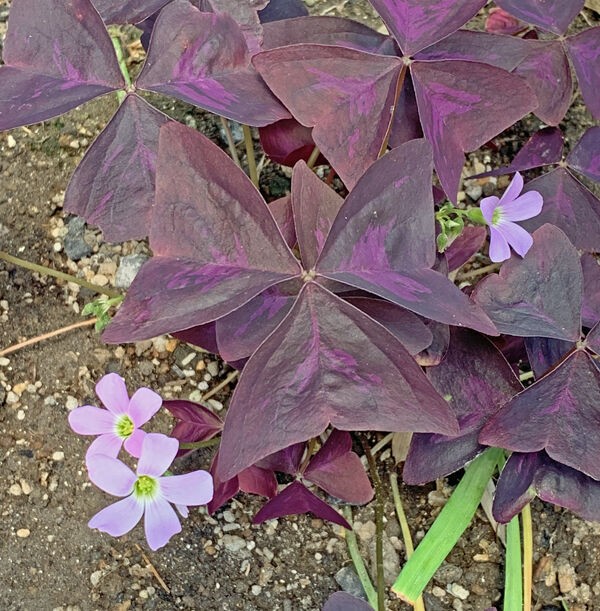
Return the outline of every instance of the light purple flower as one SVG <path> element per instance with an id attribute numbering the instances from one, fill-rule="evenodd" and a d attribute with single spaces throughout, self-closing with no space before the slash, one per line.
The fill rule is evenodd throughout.
<path id="1" fill-rule="evenodd" d="M 179 445 L 176 439 L 161 434 L 149 433 L 144 438 L 136 473 L 121 461 L 110 456 L 99 454 L 90 455 L 87 465 L 90 481 L 109 494 L 125 498 L 103 509 L 89 521 L 88 526 L 115 536 L 120 536 L 130 531 L 144 515 L 144 529 L 149 548 L 155 550 L 165 545 L 173 535 L 182 531 L 180 521 L 170 503 L 175 503 L 182 516 L 187 517 L 187 506 L 203 505 L 209 502 L 213 495 L 213 483 L 211 475 L 206 471 L 199 470 L 182 475 L 161 477 L 175 458 Z"/>
<path id="2" fill-rule="evenodd" d="M 523 188 L 523 177 L 517 172 L 501 198 L 494 196 L 484 198 L 480 205 L 483 216 L 490 229 L 490 240 L 489 257 L 494 262 L 500 262 L 510 258 L 510 246 L 521 256 L 524 256 L 532 246 L 533 240 L 530 234 L 515 222 L 529 219 L 538 215 L 541 211 L 543 204 L 543 198 L 539 192 L 533 191 L 520 195 Z"/>
<path id="3" fill-rule="evenodd" d="M 143 440 L 146 433 L 139 428 L 148 421 L 158 411 L 162 404 L 162 399 L 158 394 L 147 388 L 140 388 L 129 398 L 124 380 L 117 373 L 111 373 L 101 377 L 96 386 L 96 393 L 107 409 L 87 405 L 74 409 L 68 416 L 70 426 L 76 433 L 84 435 L 100 435 L 91 444 L 86 455 L 87 461 L 92 454 L 102 454 L 113 457 L 117 456 L 122 446 L 134 457 L 139 457 Z"/>

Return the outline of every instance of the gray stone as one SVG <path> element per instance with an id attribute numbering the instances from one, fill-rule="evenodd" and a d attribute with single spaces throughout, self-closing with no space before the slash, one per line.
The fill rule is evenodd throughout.
<path id="1" fill-rule="evenodd" d="M 73 217 L 68 223 L 68 229 L 67 234 L 64 239 L 64 250 L 70 260 L 77 261 L 92 254 L 92 247 L 84 240 L 85 232 L 85 220 L 79 217 Z"/>
<path id="2" fill-rule="evenodd" d="M 143 264 L 148 258 L 146 255 L 138 254 L 133 255 L 128 255 L 121 258 L 115 277 L 115 288 L 129 288 L 135 277 Z"/>
<path id="3" fill-rule="evenodd" d="M 446 585 L 460 580 L 463 574 L 463 570 L 459 567 L 455 565 L 448 563 L 443 563 L 435 574 L 435 580 L 440 583 Z"/>
<path id="4" fill-rule="evenodd" d="M 345 566 L 335 574 L 335 580 L 342 589 L 344 591 L 353 596 L 366 600 L 367 598 L 359 578 L 352 566 Z"/>

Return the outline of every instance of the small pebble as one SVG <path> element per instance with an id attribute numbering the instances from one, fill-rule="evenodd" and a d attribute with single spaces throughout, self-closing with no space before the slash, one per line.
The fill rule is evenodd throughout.
<path id="1" fill-rule="evenodd" d="M 1 367 L 5 367 L 9 365 L 11 360 L 5 357 L 0 357 L 0 365 Z"/>
<path id="2" fill-rule="evenodd" d="M 465 600 L 470 596 L 470 592 L 460 585 L 461 584 L 453 583 L 448 586 L 448 591 L 455 597 L 461 600 Z"/>
<path id="3" fill-rule="evenodd" d="M 257 585 L 253 585 L 251 588 L 251 591 L 254 596 L 258 596 L 261 592 L 262 590 L 261 586 Z"/>
<path id="4" fill-rule="evenodd" d="M 68 395 L 66 401 L 66 409 L 70 411 L 78 407 L 79 403 L 77 399 L 75 397 Z"/>
<path id="5" fill-rule="evenodd" d="M 56 461 L 57 462 L 64 460 L 64 452 L 60 451 L 57 451 L 52 454 L 52 460 Z"/>
<path id="6" fill-rule="evenodd" d="M 21 528 L 16 531 L 16 535 L 20 538 L 25 538 L 29 537 L 30 533 L 30 530 L 26 528 Z"/>
<path id="7" fill-rule="evenodd" d="M 90 575 L 90 581 L 93 587 L 99 586 L 98 585 L 103 575 L 102 571 L 99 570 L 94 572 Z"/>
<path id="8" fill-rule="evenodd" d="M 11 495 L 15 496 L 19 496 L 24 492 L 19 484 L 15 483 L 10 486 L 8 491 Z"/>
<path id="9" fill-rule="evenodd" d="M 11 149 L 16 147 L 16 141 L 14 137 L 10 134 L 7 137 L 7 144 L 8 148 L 12 148 Z"/>

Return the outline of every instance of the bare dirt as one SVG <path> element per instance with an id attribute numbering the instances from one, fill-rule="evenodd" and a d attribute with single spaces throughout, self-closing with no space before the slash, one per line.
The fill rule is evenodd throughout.
<path id="1" fill-rule="evenodd" d="M 118 540 L 87 528 L 87 519 L 112 500 L 88 483 L 83 460 L 88 441 L 71 433 L 66 414 L 77 405 L 95 404 L 94 383 L 109 370 L 124 376 L 131 391 L 140 386 L 149 386 L 166 397 L 194 397 L 224 380 L 230 369 L 215 358 L 169 338 L 119 347 L 105 345 L 90 325 L 44 341 L 0 359 L 0 611 L 68 611 L 148 609 L 257 610 L 295 611 L 320 609 L 329 594 L 339 589 L 335 574 L 350 563 L 342 530 L 305 515 L 253 526 L 250 520 L 261 505 L 256 498 L 242 495 L 211 518 L 203 509 L 194 509 L 168 547 L 152 553 L 147 547 L 140 527 Z M 74 225 L 61 209 L 67 179 L 86 149 L 117 107 L 109 96 L 52 121 L 0 135 L 0 250 L 111 286 L 124 255 L 148 252 L 145 243 L 108 244 L 90 227 L 77 234 L 90 251 L 74 262 L 65 253 Z M 534 502 L 536 609 L 561 610 L 563 600 L 571 611 L 600 610 L 600 526 L 580 521 L 564 510 Z M 0 261 L 0 349 L 82 320 L 80 311 L 94 297 L 89 291 Z M 481 512 L 426 590 L 427 611 L 486 609 L 493 604 L 501 608 L 503 547 Z M 457 478 L 424 488 L 401 487 L 412 531 L 418 542 L 434 519 Z M 385 557 L 390 576 L 396 575 L 405 559 L 400 532 L 390 498 L 386 499 Z M 355 509 L 355 526 L 364 556 L 370 563 L 374 544 L 374 511 L 372 506 Z M 373 24 L 373 13 L 361 2 L 308 2 L 316 12 L 345 13 Z M 167 104 L 162 108 L 191 125 L 208 126 L 210 135 L 218 139 L 218 127 L 202 113 L 181 105 Z M 207 449 L 185 459 L 174 469 L 207 468 L 211 456 Z M 589 124 L 589 117 L 579 109 L 566 127 L 572 138 Z M 394 466 L 388 450 L 380 455 L 380 470 L 385 482 Z M 214 397 L 214 409 L 226 408 L 230 385 Z M 164 413 L 155 422 L 157 430 L 168 432 L 172 420 Z M 5 26 L 8 2 L 0 1 L 0 27 Z M 389 596 L 389 609 L 410 608 Z"/>

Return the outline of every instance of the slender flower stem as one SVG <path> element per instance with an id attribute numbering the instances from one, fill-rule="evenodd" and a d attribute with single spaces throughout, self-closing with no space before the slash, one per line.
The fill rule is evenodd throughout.
<path id="1" fill-rule="evenodd" d="M 214 437 L 207 440 L 196 442 L 184 442 L 179 445 L 180 449 L 193 450 L 202 448 L 211 447 L 219 444 L 222 438 L 219 437 Z"/>
<path id="2" fill-rule="evenodd" d="M 126 63 L 121 43 L 120 36 L 117 34 L 111 34 L 111 38 L 121 72 L 128 88 L 132 87 L 132 81 Z M 120 105 L 123 102 L 127 94 L 124 90 L 119 90 L 117 93 L 117 97 Z"/>
<path id="3" fill-rule="evenodd" d="M 243 129 L 249 173 L 251 179 L 254 185 L 259 189 L 259 180 L 254 151 L 254 144 L 251 129 L 248 125 L 242 125 Z"/>
<path id="4" fill-rule="evenodd" d="M 97 318 L 93 318 L 88 320 L 83 321 L 66 326 L 51 332 L 46 333 L 24 341 L 9 347 L 1 351 L 0 352 L 0 357 L 2 357 L 26 347 L 36 344 L 44 340 L 49 339 L 76 329 L 84 327 L 91 326 L 96 323 Z"/>
<path id="5" fill-rule="evenodd" d="M 404 542 L 407 561 L 412 556 L 414 549 L 411 533 L 404 509 L 399 490 L 397 473 L 393 472 L 390 475 L 390 481 L 396 514 L 400 525 Z M 420 595 L 414 604 L 415 611 L 425 611 L 424 601 Z"/>
<path id="6" fill-rule="evenodd" d="M 532 607 L 532 592 L 533 570 L 533 532 L 531 510 L 530 503 L 523 508 L 521 515 L 522 522 L 523 552 L 523 611 L 531 611 Z"/>
<path id="7" fill-rule="evenodd" d="M 500 264 L 496 263 L 492 263 L 492 264 L 479 268 L 460 274 L 460 280 L 472 279 L 484 274 L 496 272 L 500 269 Z"/>
<path id="8" fill-rule="evenodd" d="M 378 603 L 377 593 L 374 588 L 371 581 L 367 570 L 359 551 L 356 536 L 353 530 L 348 530 L 345 534 L 348 550 L 361 584 L 367 596 L 369 604 L 376 610 Z M 353 522 L 352 511 L 348 505 L 343 508 L 345 518 L 352 527 Z"/>
<path id="9" fill-rule="evenodd" d="M 407 66 L 403 65 L 396 84 L 393 104 L 391 108 L 389 122 L 378 154 L 378 158 L 382 157 L 385 153 L 387 149 L 392 129 L 394 116 L 396 107 L 401 94 L 407 71 Z"/>
<path id="10" fill-rule="evenodd" d="M 231 382 L 237 378 L 240 373 L 236 370 L 230 373 L 226 378 L 217 385 L 204 394 L 201 399 L 203 401 L 207 400 L 216 394 Z"/>
<path id="11" fill-rule="evenodd" d="M 372 480 L 374 485 L 376 505 L 375 506 L 376 530 L 376 563 L 378 611 L 385 611 L 385 588 L 383 558 L 383 527 L 384 499 L 382 483 L 377 469 L 377 465 L 367 441 L 363 438 L 361 438 L 362 445 L 368 462 Z"/>
<path id="12" fill-rule="evenodd" d="M 236 165 L 241 168 L 241 163 L 237 151 L 230 125 L 228 120 L 220 115 L 220 120 L 224 129 L 227 141 L 231 156 Z"/>
<path id="13" fill-rule="evenodd" d="M 521 382 L 529 380 L 534 378 L 534 372 L 532 371 L 528 371 L 530 372 L 526 372 L 519 375 L 519 378 Z"/>
<path id="14" fill-rule="evenodd" d="M 0 258 L 8 262 L 41 274 L 54 277 L 63 280 L 77 284 L 83 287 L 87 288 L 96 293 L 103 294 L 113 298 L 121 296 L 119 292 L 106 288 L 100 286 L 78 277 L 55 270 L 49 267 L 33 263 L 13 256 L 0 250 Z"/>
<path id="15" fill-rule="evenodd" d="M 313 169 L 314 166 L 320 154 L 320 149 L 316 146 L 315 146 L 308 159 L 307 164 L 308 168 Z"/>

